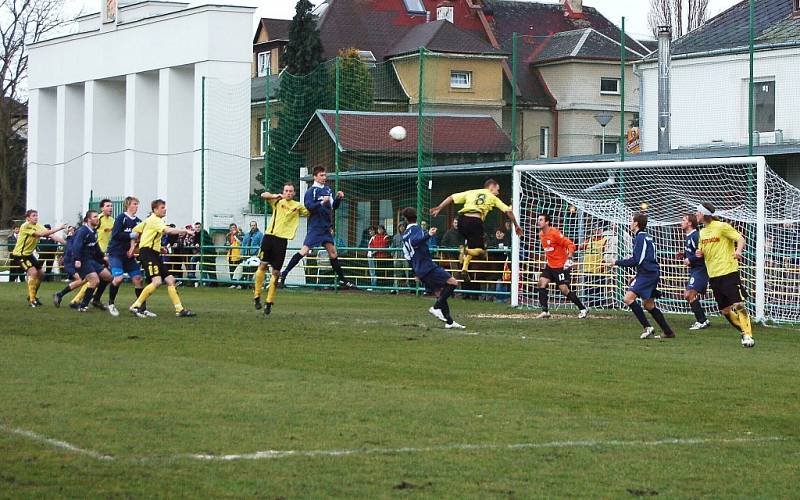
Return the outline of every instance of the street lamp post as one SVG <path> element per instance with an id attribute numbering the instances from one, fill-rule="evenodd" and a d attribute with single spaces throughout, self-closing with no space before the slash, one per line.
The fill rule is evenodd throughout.
<path id="1" fill-rule="evenodd" d="M 605 127 L 609 124 L 613 117 L 613 114 L 607 111 L 604 111 L 594 116 L 597 122 L 601 125 L 602 129 L 601 150 L 601 155 L 605 153 Z"/>

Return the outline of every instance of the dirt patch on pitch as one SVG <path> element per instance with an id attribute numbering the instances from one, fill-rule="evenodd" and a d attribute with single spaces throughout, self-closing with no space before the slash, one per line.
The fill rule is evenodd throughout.
<path id="1" fill-rule="evenodd" d="M 487 313 L 480 313 L 478 314 L 472 314 L 468 315 L 469 318 L 482 319 L 509 319 L 536 320 L 537 313 L 495 313 L 491 314 Z M 576 315 L 552 313 L 550 319 L 578 319 Z M 587 319 L 615 319 L 614 316 L 603 314 L 596 314 L 590 313 Z M 547 321 L 546 319 L 537 321 Z"/>

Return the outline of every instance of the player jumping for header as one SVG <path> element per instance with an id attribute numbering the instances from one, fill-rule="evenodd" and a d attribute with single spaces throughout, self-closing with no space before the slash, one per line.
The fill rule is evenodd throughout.
<path id="1" fill-rule="evenodd" d="M 430 210 L 430 214 L 435 217 L 449 204 L 464 204 L 463 208 L 459 211 L 457 230 L 466 242 L 466 250 L 461 253 L 465 253 L 460 276 L 465 283 L 470 281 L 468 270 L 471 259 L 476 258 L 486 257 L 486 252 L 484 220 L 489 212 L 495 207 L 505 213 L 514 225 L 517 235 L 522 236 L 523 232 L 511 208 L 501 201 L 498 197 L 500 187 L 497 181 L 490 179 L 484 183 L 484 188 L 457 193 L 450 195 L 437 206 Z"/>
<path id="2" fill-rule="evenodd" d="M 254 276 L 254 304 L 256 309 L 261 309 L 261 293 L 265 279 L 267 267 L 271 267 L 271 278 L 264 307 L 264 315 L 269 316 L 273 305 L 281 268 L 285 259 L 288 241 L 294 239 L 299 222 L 300 216 L 308 216 L 309 212 L 303 205 L 294 199 L 295 191 L 294 184 L 286 183 L 281 194 L 262 193 L 261 198 L 268 200 L 272 208 L 272 215 L 262 242 L 258 256 L 260 260 L 260 264 Z"/>
<path id="3" fill-rule="evenodd" d="M 632 216 L 631 223 L 631 232 L 635 235 L 633 256 L 626 259 L 619 259 L 615 261 L 614 266 L 636 268 L 636 275 L 626 291 L 623 301 L 631 310 L 644 329 L 639 338 L 644 339 L 654 338 L 654 329 L 646 318 L 643 310 L 637 299 L 641 298 L 645 309 L 647 309 L 662 329 L 664 338 L 674 338 L 675 334 L 667 322 L 662 312 L 656 305 L 655 300 L 661 295 L 657 288 L 660 278 L 660 267 L 656 258 L 656 252 L 653 238 L 645 231 L 648 220 L 647 214 L 637 213 Z"/>
<path id="4" fill-rule="evenodd" d="M 695 255 L 704 258 L 709 278 L 709 283 L 720 311 L 726 318 L 741 334 L 741 346 L 746 347 L 754 347 L 755 343 L 752 334 L 752 327 L 748 311 L 745 305 L 745 295 L 739 271 L 739 265 L 745 246 L 745 238 L 729 224 L 719 221 L 714 215 L 716 211 L 711 203 L 702 203 L 697 208 L 696 217 L 703 220 L 704 226 L 700 231 L 698 248 Z"/>
<path id="5" fill-rule="evenodd" d="M 537 223 L 540 230 L 540 240 L 545 253 L 547 264 L 540 274 L 538 291 L 540 305 L 543 311 L 536 317 L 541 319 L 550 317 L 548 302 L 548 284 L 554 280 L 561 292 L 579 308 L 578 318 L 586 318 L 589 309 L 582 302 L 575 292 L 570 289 L 570 269 L 572 265 L 572 258 L 577 246 L 559 230 L 551 225 L 551 218 L 549 214 L 543 213 L 538 216 Z"/>
<path id="6" fill-rule="evenodd" d="M 346 279 L 337 252 L 332 233 L 334 212 L 340 205 L 346 195 L 341 191 L 334 193 L 331 188 L 326 185 L 327 175 L 326 167 L 316 165 L 311 172 L 315 183 L 306 191 L 303 204 L 308 211 L 307 235 L 300 251 L 293 256 L 288 264 L 281 274 L 281 283 L 285 283 L 286 278 L 291 270 L 315 247 L 324 247 L 329 255 L 331 266 L 338 276 L 340 288 L 355 288 L 355 285 Z"/>
<path id="7" fill-rule="evenodd" d="M 449 273 L 440 266 L 434 263 L 431 257 L 427 243 L 429 238 L 436 234 L 436 228 L 432 228 L 426 232 L 417 224 L 417 214 L 416 209 L 409 207 L 403 210 L 402 214 L 408 224 L 403 236 L 403 250 L 405 258 L 409 261 L 416 277 L 429 289 L 439 293 L 436 303 L 429 309 L 430 313 L 438 319 L 446 323 L 445 328 L 452 329 L 462 329 L 466 327 L 454 321 L 450 313 L 448 299 L 456 289 L 459 283 Z"/>

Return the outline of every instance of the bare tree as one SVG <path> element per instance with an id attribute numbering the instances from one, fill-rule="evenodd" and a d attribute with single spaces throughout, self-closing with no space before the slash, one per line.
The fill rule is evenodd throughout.
<path id="1" fill-rule="evenodd" d="M 63 14 L 64 0 L 0 0 L 0 42 L 2 49 L 0 56 L 0 83 L 2 87 L 2 96 L 0 96 L 0 227 L 8 224 L 13 215 L 24 209 L 26 167 L 27 105 L 27 91 L 25 87 L 28 65 L 27 45 L 41 40 L 64 25 Z"/>
<path id="2" fill-rule="evenodd" d="M 650 7 L 648 15 L 648 23 L 652 31 L 654 36 L 657 36 L 659 26 L 667 25 L 671 27 L 673 36 L 679 37 L 701 26 L 707 20 L 709 0 L 650 0 Z"/>

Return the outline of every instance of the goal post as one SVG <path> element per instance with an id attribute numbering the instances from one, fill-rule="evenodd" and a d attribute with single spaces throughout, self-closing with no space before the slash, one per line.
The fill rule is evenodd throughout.
<path id="1" fill-rule="evenodd" d="M 717 209 L 717 214 L 744 235 L 747 242 L 743 261 L 740 266 L 744 286 L 749 293 L 748 304 L 758 321 L 800 323 L 800 190 L 789 184 L 768 167 L 763 156 L 702 159 L 515 165 L 513 175 L 513 207 L 524 232 L 523 238 L 513 235 L 512 258 L 512 306 L 536 307 L 536 282 L 545 262 L 535 221 L 539 213 L 550 213 L 554 224 L 578 245 L 572 276 L 573 287 L 590 308 L 620 308 L 622 295 L 632 275 L 630 270 L 611 269 L 612 260 L 631 254 L 632 242 L 629 227 L 632 214 L 641 210 L 649 215 L 648 230 L 654 237 L 662 273 L 662 308 L 672 312 L 689 312 L 683 293 L 688 276 L 683 260 L 684 233 L 680 226 L 682 215 L 695 212 L 698 203 L 711 202 Z M 557 294 L 550 294 L 555 307 L 565 307 L 569 303 Z M 716 310 L 709 292 L 704 302 L 708 310 Z"/>

